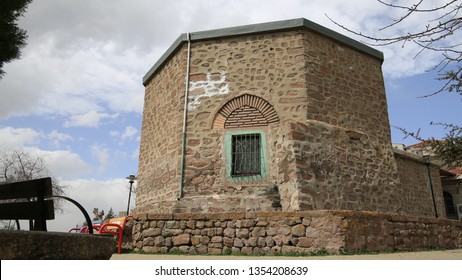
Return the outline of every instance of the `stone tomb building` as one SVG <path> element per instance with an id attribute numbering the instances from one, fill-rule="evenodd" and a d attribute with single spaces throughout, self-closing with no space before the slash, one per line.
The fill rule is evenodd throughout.
<path id="1" fill-rule="evenodd" d="M 187 252 L 222 253 L 228 250 L 245 252 L 329 249 L 334 252 L 346 247 L 356 249 L 377 249 L 436 246 L 440 244 L 419 238 L 411 245 L 406 233 L 414 224 L 407 225 L 399 214 L 434 217 L 436 211 L 444 218 L 444 207 L 438 166 L 430 165 L 428 169 L 417 159 L 393 152 L 382 71 L 383 53 L 305 19 L 294 19 L 285 21 L 182 34 L 142 79 L 146 89 L 142 128 L 133 243 L 136 249 L 160 252 L 177 249 Z M 357 232 L 367 228 L 368 221 L 364 213 L 384 213 L 383 217 L 372 216 L 379 226 L 368 232 Z M 460 233 L 452 242 L 462 243 Z M 395 224 L 398 238 L 391 236 Z M 433 179 L 429 187 L 427 171 Z M 313 230 L 318 230 L 318 239 L 313 237 Z M 432 200 L 430 188 L 435 192 Z M 451 230 L 442 235 L 452 235 Z"/>
<path id="2" fill-rule="evenodd" d="M 186 34 L 180 37 L 146 75 L 143 82 L 146 88 L 141 142 L 136 211 L 142 213 L 254 211 L 291 211 L 343 209 L 422 214 L 413 199 L 411 191 L 400 180 L 391 142 L 386 99 L 382 71 L 383 53 L 304 19 L 284 21 Z M 183 120 L 186 107 L 186 126 Z M 189 96 L 185 105 L 185 91 Z"/>

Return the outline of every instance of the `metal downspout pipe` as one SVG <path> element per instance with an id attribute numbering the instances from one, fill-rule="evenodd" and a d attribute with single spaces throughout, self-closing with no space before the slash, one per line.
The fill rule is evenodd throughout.
<path id="1" fill-rule="evenodd" d="M 187 59 L 186 72 L 185 83 L 184 106 L 183 126 L 182 133 L 182 149 L 181 153 L 180 172 L 179 192 L 177 200 L 180 200 L 183 196 L 183 192 L 184 170 L 186 142 L 186 130 L 188 103 L 189 86 L 190 66 L 191 48 L 191 44 L 190 33 L 186 33 L 187 38 Z"/>
<path id="2" fill-rule="evenodd" d="M 433 184 L 432 180 L 431 175 L 430 163 L 429 158 L 425 158 L 425 162 L 427 170 L 428 177 L 430 188 L 434 211 L 435 217 L 438 218 L 437 206 L 436 204 L 434 192 Z"/>

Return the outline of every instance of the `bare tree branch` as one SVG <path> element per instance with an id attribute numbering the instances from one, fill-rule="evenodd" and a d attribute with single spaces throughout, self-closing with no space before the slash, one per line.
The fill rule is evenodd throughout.
<path id="1" fill-rule="evenodd" d="M 396 28 L 412 16 L 410 15 L 426 13 L 432 18 L 422 25 L 418 30 L 411 30 L 396 36 L 380 36 L 361 33 L 338 23 L 326 15 L 332 22 L 341 28 L 364 39 L 366 44 L 374 46 L 386 46 L 400 43 L 403 47 L 410 43 L 417 45 L 419 49 L 413 59 L 417 59 L 425 50 L 438 54 L 441 58 L 428 71 L 435 71 L 437 80 L 443 82 L 442 86 L 432 93 L 423 95 L 419 98 L 424 98 L 436 95 L 443 92 L 454 92 L 462 96 L 462 19 L 459 14 L 462 7 L 461 0 L 449 0 L 442 4 L 436 4 L 430 1 L 417 0 L 415 4 L 401 5 L 383 0 L 376 0 L 390 9 L 400 10 L 403 14 L 378 30 L 382 31 L 386 29 Z M 400 127 L 394 127 L 405 135 L 404 139 L 410 137 L 421 142 L 427 143 L 447 166 L 453 166 L 462 165 L 462 127 L 456 124 L 436 123 L 430 124 L 440 126 L 447 132 L 442 142 L 432 138 L 426 139 L 420 135 L 420 129 L 416 132 L 412 132 Z M 433 7 L 423 7 L 424 3 L 431 3 Z"/>
<path id="2" fill-rule="evenodd" d="M 422 97 L 429 97 L 444 92 L 455 92 L 462 96 L 460 83 L 462 79 L 460 75 L 461 71 L 462 49 L 462 34 L 459 34 L 462 29 L 462 19 L 459 15 L 462 5 L 460 0 L 452 0 L 440 5 L 429 8 L 422 8 L 424 1 L 420 0 L 416 3 L 405 6 L 387 2 L 383 0 L 376 0 L 380 3 L 392 9 L 399 9 L 405 11 L 405 14 L 379 30 L 387 29 L 398 25 L 415 13 L 426 13 L 435 14 L 435 18 L 431 20 L 419 30 L 410 32 L 396 36 L 380 37 L 380 36 L 364 34 L 340 24 L 326 15 L 332 22 L 341 28 L 366 40 L 364 43 L 374 46 L 386 46 L 401 43 L 403 48 L 407 43 L 415 43 L 420 49 L 413 58 L 415 59 L 425 51 L 431 51 L 441 55 L 441 61 L 427 71 L 440 71 L 447 69 L 445 74 L 438 77 L 437 79 L 446 83 L 438 90 L 430 94 L 427 94 Z M 443 15 L 438 14 L 441 11 L 445 11 Z"/>
<path id="3" fill-rule="evenodd" d="M 53 177 L 47 167 L 43 157 L 37 156 L 29 153 L 21 149 L 13 149 L 11 150 L 6 150 L 0 151 L 0 172 L 3 178 L 0 178 L 0 183 L 8 183 L 29 180 L 46 177 L 52 177 L 53 191 L 54 195 L 65 195 L 65 186 L 62 186 L 57 178 Z M 55 200 L 56 204 L 55 209 L 62 212 L 63 208 L 63 200 Z"/>

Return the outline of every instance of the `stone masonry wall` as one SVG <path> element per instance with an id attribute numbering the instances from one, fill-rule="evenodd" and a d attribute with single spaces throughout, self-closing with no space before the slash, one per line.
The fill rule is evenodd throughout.
<path id="1" fill-rule="evenodd" d="M 297 191 L 299 210 L 342 209 L 389 212 L 399 212 L 402 208 L 401 190 L 398 183 L 398 177 L 395 171 L 394 159 L 393 154 L 387 146 L 378 145 L 373 136 L 362 131 L 353 130 L 316 121 L 307 121 L 303 123 L 291 123 L 287 140 L 293 143 L 292 150 L 287 151 L 284 159 L 287 163 L 292 162 L 292 167 L 285 168 L 293 171 L 282 180 L 282 185 L 297 185 Z"/>
<path id="2" fill-rule="evenodd" d="M 188 101 L 184 182 L 184 196 L 178 201 L 179 190 L 182 107 L 186 58 L 184 45 L 147 84 L 140 154 L 139 178 L 136 213 L 143 213 L 208 213 L 232 211 L 290 211 L 332 209 L 369 210 L 391 212 L 401 209 L 399 180 L 390 141 L 390 133 L 380 59 L 367 55 L 307 29 L 195 41 L 191 45 L 190 89 Z M 266 148 L 265 177 L 257 180 L 236 180 L 227 173 L 225 133 L 237 130 L 257 130 L 265 132 Z M 266 101 L 275 113 L 273 121 L 269 122 L 260 116 L 257 121 L 248 121 L 255 126 L 239 124 L 237 113 L 230 115 L 228 126 L 220 127 L 216 123 L 227 123 L 217 117 L 222 107 L 244 95 L 248 95 Z M 249 115 L 258 116 L 253 109 Z"/>
<path id="3" fill-rule="evenodd" d="M 422 160 L 411 154 L 395 150 L 395 157 L 399 172 L 401 193 L 398 199 L 400 207 L 399 212 L 404 213 L 408 213 L 411 215 L 435 217 L 435 213 L 430 183 L 427 166 Z M 444 203 L 442 182 L 440 177 L 439 166 L 430 163 L 431 184 L 432 184 L 438 217 L 446 217 L 446 213 Z"/>
<path id="4" fill-rule="evenodd" d="M 143 212 L 159 211 L 159 209 L 171 209 L 175 203 L 178 193 L 181 146 L 184 93 L 184 86 L 186 67 L 186 49 L 182 48 L 163 66 L 163 70 L 156 75 L 145 88 L 145 95 L 140 150 L 138 183 L 136 205 L 136 211 Z"/>
<path id="5" fill-rule="evenodd" d="M 128 226 L 132 228 L 132 241 L 125 245 L 132 249 L 148 252 L 162 253 L 178 251 L 185 253 L 213 254 L 244 253 L 248 254 L 305 253 L 324 251 L 331 253 L 338 253 L 344 251 L 359 251 L 404 250 L 430 248 L 462 248 L 462 222 L 441 219 L 372 212 L 344 211 L 307 211 L 303 212 L 245 212 L 203 214 L 193 213 L 161 214 L 147 214 L 135 216 Z"/>

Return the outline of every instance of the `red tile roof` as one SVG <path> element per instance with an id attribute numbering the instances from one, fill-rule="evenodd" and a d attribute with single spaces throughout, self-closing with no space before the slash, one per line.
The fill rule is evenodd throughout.
<path id="1" fill-rule="evenodd" d="M 430 139 L 432 140 L 428 140 L 420 142 L 407 146 L 406 145 L 406 149 L 409 148 L 419 148 L 423 147 L 428 146 L 428 144 L 435 142 L 443 142 L 446 140 L 442 140 Z"/>
<path id="2" fill-rule="evenodd" d="M 462 174 L 462 167 L 456 167 L 454 168 L 448 170 L 448 171 L 457 175 L 458 175 Z"/>

